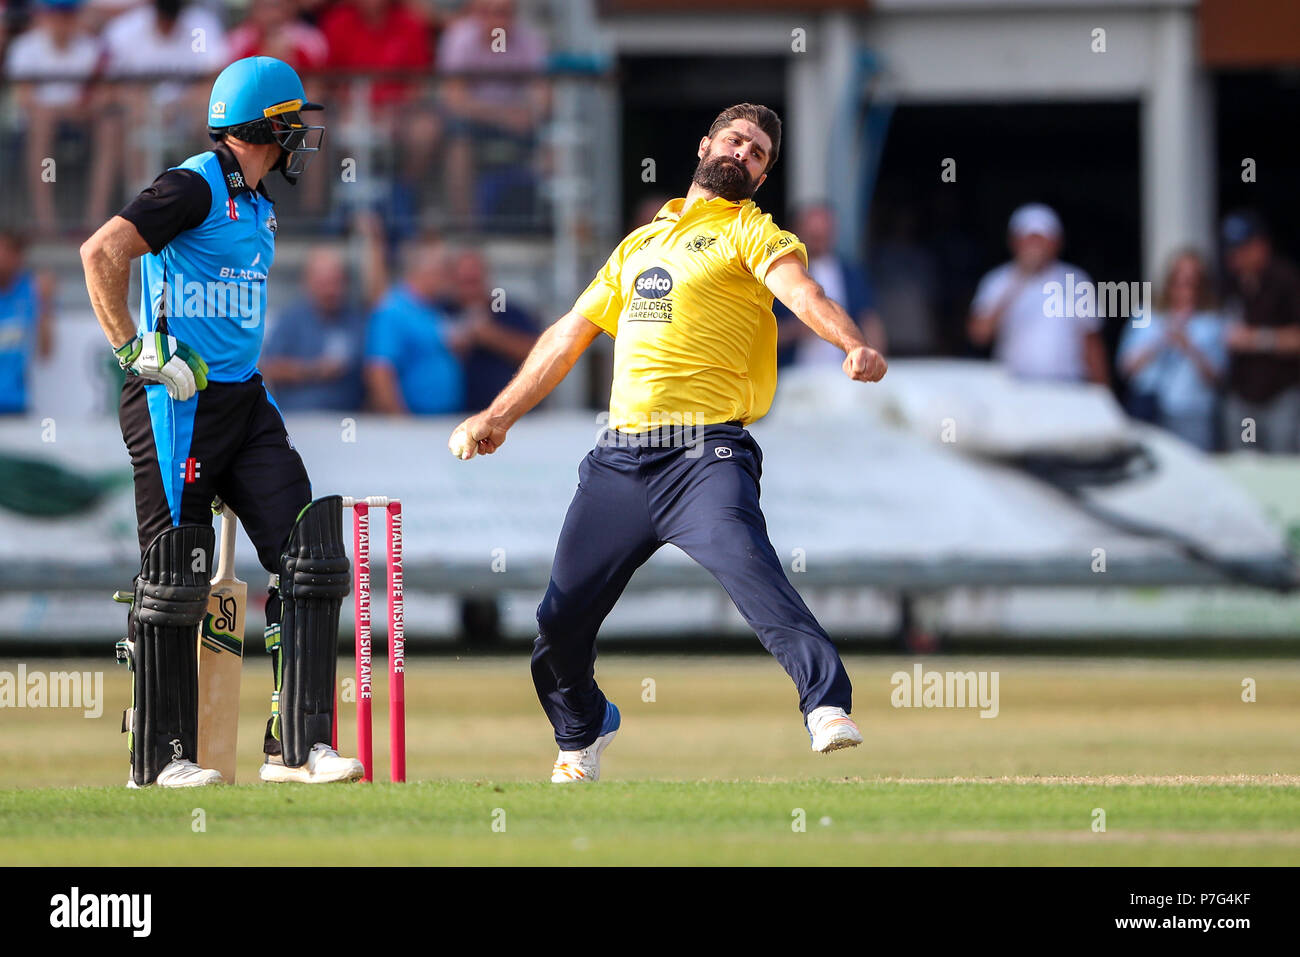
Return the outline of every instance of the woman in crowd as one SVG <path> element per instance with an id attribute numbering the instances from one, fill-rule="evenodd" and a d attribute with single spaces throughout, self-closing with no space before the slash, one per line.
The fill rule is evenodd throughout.
<path id="1" fill-rule="evenodd" d="M 1128 408 L 1133 416 L 1157 423 L 1204 451 L 1215 450 L 1216 390 L 1226 364 L 1224 325 L 1216 308 L 1210 276 L 1204 257 L 1189 248 L 1173 255 L 1155 299 L 1155 308 L 1144 326 L 1140 316 L 1129 324 L 1121 338 L 1117 359 L 1118 370 L 1128 386 Z"/>

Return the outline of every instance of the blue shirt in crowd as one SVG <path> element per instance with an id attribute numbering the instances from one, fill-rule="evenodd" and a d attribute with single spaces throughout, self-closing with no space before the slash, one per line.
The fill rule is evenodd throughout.
<path id="1" fill-rule="evenodd" d="M 35 349 L 36 333 L 39 314 L 39 304 L 34 278 L 30 272 L 21 272 L 7 288 L 0 287 L 0 414 L 23 413 L 27 407 L 26 370 Z"/>
<path id="2" fill-rule="evenodd" d="M 1140 394 L 1154 396 L 1158 401 L 1162 414 L 1170 416 L 1211 415 L 1215 409 L 1216 387 L 1205 381 L 1190 358 L 1181 350 L 1167 345 L 1130 380 L 1130 388 Z M 1227 362 L 1224 324 L 1215 313 L 1199 312 L 1188 319 L 1185 329 L 1186 338 L 1207 360 L 1216 373 L 1222 375 Z M 1144 326 L 1127 325 L 1120 340 L 1116 363 L 1121 367 L 1136 354 L 1162 340 L 1167 334 L 1167 318 L 1160 314 L 1152 314 L 1149 324 Z"/>
<path id="3" fill-rule="evenodd" d="M 483 346 L 475 346 L 464 358 L 462 364 L 465 380 L 465 411 L 476 412 L 486 409 L 511 379 L 520 365 Z M 494 322 L 513 330 L 536 335 L 538 330 L 534 318 L 527 310 L 506 303 L 504 310 L 492 313 L 491 317 Z M 459 311 L 455 304 L 447 303 L 443 305 L 446 313 L 454 318 L 459 318 Z"/>
<path id="4" fill-rule="evenodd" d="M 404 283 L 389 291 L 371 317 L 367 336 L 366 359 L 387 361 L 395 370 L 403 399 L 408 409 L 414 414 L 440 414 L 459 412 L 464 406 L 464 378 L 460 364 L 446 343 L 453 324 L 438 308 L 417 298 Z"/>
<path id="5" fill-rule="evenodd" d="M 282 358 L 312 361 L 325 360 L 343 360 L 347 368 L 341 377 L 327 381 L 285 384 L 272 381 L 271 390 L 279 407 L 285 411 L 335 410 L 354 411 L 361 407 L 363 398 L 362 357 L 366 344 L 366 320 L 362 311 L 347 306 L 339 316 L 325 318 L 314 304 L 304 299 L 281 313 L 269 332 L 262 359 Z"/>

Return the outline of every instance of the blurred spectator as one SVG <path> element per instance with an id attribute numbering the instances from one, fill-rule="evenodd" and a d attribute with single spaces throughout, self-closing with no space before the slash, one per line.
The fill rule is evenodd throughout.
<path id="1" fill-rule="evenodd" d="M 85 12 L 85 26 L 93 34 L 98 35 L 111 19 L 133 7 L 140 5 L 143 0 L 88 0 Z"/>
<path id="2" fill-rule="evenodd" d="M 1227 363 L 1224 325 L 1216 311 L 1209 272 L 1200 253 L 1186 249 L 1173 256 L 1156 297 L 1155 308 L 1146 325 L 1128 324 L 1121 338 L 1117 355 L 1118 374 L 1128 382 L 1128 408 L 1135 417 L 1161 425 L 1206 452 L 1215 450 L 1217 386 Z"/>
<path id="3" fill-rule="evenodd" d="M 537 128 L 549 105 L 549 90 L 540 78 L 527 79 L 544 71 L 548 59 L 545 36 L 517 18 L 514 0 L 471 0 L 465 14 L 451 23 L 441 39 L 438 54 L 439 70 L 449 77 L 442 89 L 443 108 L 447 119 L 447 190 L 453 213 L 464 223 L 508 209 L 530 208 L 536 185 L 531 167 L 537 147 Z M 518 80 L 508 74 L 521 74 Z"/>
<path id="4" fill-rule="evenodd" d="M 362 366 L 366 336 L 365 307 L 349 294 L 348 269 L 341 250 L 318 246 L 311 251 L 304 266 L 301 298 L 281 314 L 269 334 L 260 365 L 277 403 L 285 411 L 360 410 L 363 398 Z"/>
<path id="5" fill-rule="evenodd" d="M 295 4 L 290 0 L 257 0 L 249 6 L 247 18 L 230 32 L 228 39 L 229 57 L 232 61 L 250 56 L 271 56 L 285 61 L 300 73 L 323 69 L 328 61 L 329 49 L 325 36 L 319 29 L 297 18 Z"/>
<path id="6" fill-rule="evenodd" d="M 1227 331 L 1229 364 L 1224 412 L 1224 440 L 1228 449 L 1239 448 L 1246 418 L 1254 421 L 1257 447 L 1269 452 L 1300 453 L 1300 276 L 1295 266 L 1275 254 L 1263 219 L 1251 212 L 1237 212 L 1224 218 L 1221 233 L 1229 279 L 1227 286 L 1228 313 L 1234 318 Z"/>
<path id="7" fill-rule="evenodd" d="M 107 90 L 120 111 L 127 187 L 146 183 L 157 168 L 165 165 L 174 152 L 179 160 L 190 153 L 194 142 L 205 137 L 210 82 L 229 61 L 224 28 L 215 14 L 200 5 L 188 5 L 182 0 L 155 0 L 130 9 L 111 20 L 104 29 L 106 76 L 118 80 Z M 117 161 L 118 150 L 103 150 L 103 155 Z"/>
<path id="8" fill-rule="evenodd" d="M 451 344 L 453 349 L 460 357 L 465 383 L 465 410 L 476 411 L 486 408 L 512 377 L 537 340 L 537 325 L 532 315 L 514 303 L 503 289 L 489 287 L 484 256 L 476 250 L 462 250 L 451 257 L 451 285 L 443 305 L 445 310 L 456 322 Z"/>
<path id="9" fill-rule="evenodd" d="M 934 256 L 916 237 L 916 217 L 910 206 L 900 205 L 883 217 L 888 223 L 887 230 L 873 250 L 873 274 L 878 277 L 877 302 L 883 321 L 882 341 L 887 342 L 891 356 L 935 355 L 941 349 L 936 318 L 936 299 L 943 287 Z"/>
<path id="10" fill-rule="evenodd" d="M 435 110 L 418 103 L 419 84 L 413 81 L 433 69 L 434 46 L 432 39 L 433 26 L 415 6 L 396 0 L 343 0 L 326 9 L 318 21 L 327 41 L 329 69 L 348 85 L 338 87 L 326 102 L 345 105 L 345 115 L 336 121 L 340 135 L 335 144 L 344 149 L 369 150 L 373 144 L 350 144 L 345 138 L 354 121 L 362 129 L 369 129 L 398 147 L 398 168 L 387 203 L 387 215 L 399 235 L 410 230 L 414 211 L 423 205 L 419 191 L 428 174 L 441 127 Z M 369 100 L 358 100 L 350 95 L 349 85 L 360 82 L 370 83 Z M 371 72 L 389 73 L 389 77 L 351 78 L 346 74 Z M 364 118 L 355 119 L 346 113 L 366 109 Z"/>
<path id="11" fill-rule="evenodd" d="M 55 182 L 48 179 L 47 159 L 55 157 L 55 139 L 63 129 L 89 135 L 86 153 L 97 157 L 104 147 L 107 123 L 101 111 L 92 108 L 90 83 L 100 60 L 100 44 L 80 25 L 81 0 L 40 0 L 33 25 L 13 40 L 6 53 L 5 75 L 14 82 L 17 105 L 26 128 L 24 164 L 35 229 L 45 236 L 56 232 Z M 84 225 L 101 222 L 107 217 L 110 183 L 106 177 L 107 165 L 96 162 Z"/>
<path id="12" fill-rule="evenodd" d="M 449 267 L 447 250 L 439 244 L 425 242 L 411 247 L 403 280 L 388 291 L 369 321 L 364 372 L 368 406 L 375 411 L 390 414 L 439 414 L 457 412 L 464 408 L 464 386 L 462 369 L 452 350 L 456 326 L 436 304 L 448 293 L 445 277 Z"/>
<path id="13" fill-rule="evenodd" d="M 355 72 L 378 71 L 424 73 L 432 68 L 434 50 L 430 35 L 430 25 L 416 8 L 400 0 L 343 0 L 326 9 L 318 22 L 328 44 L 328 63 L 332 70 Z M 371 106 L 386 107 L 409 101 L 416 93 L 416 85 L 398 75 L 375 80 L 371 92 Z"/>
<path id="14" fill-rule="evenodd" d="M 794 231 L 807 248 L 809 273 L 822 287 L 829 298 L 843 306 L 848 314 L 859 326 L 873 349 L 884 351 L 884 328 L 874 309 L 874 298 L 866 275 L 862 267 L 835 253 L 836 224 L 834 212 L 827 203 L 819 202 L 804 206 L 796 216 Z M 845 359 L 843 350 L 819 337 L 777 300 L 773 305 L 778 327 L 778 365 L 793 362 L 803 365 L 840 364 Z"/>
<path id="15" fill-rule="evenodd" d="M 251 56 L 272 56 L 289 63 L 300 74 L 308 100 L 332 105 L 331 93 L 320 73 L 328 64 L 329 50 L 325 35 L 314 26 L 299 18 L 295 2 L 291 0 L 258 0 L 250 5 L 247 18 L 230 32 L 228 39 L 229 57 L 231 61 Z M 327 177 L 311 175 L 297 186 L 302 211 L 319 215 L 326 203 Z M 326 149 L 333 145 L 332 138 L 327 137 Z"/>
<path id="16" fill-rule="evenodd" d="M 147 77 L 146 90 L 161 85 L 168 88 L 154 93 L 153 101 L 174 100 L 182 94 L 183 86 L 156 83 L 158 78 L 173 77 L 194 80 L 212 76 L 229 62 L 225 32 L 217 15 L 204 6 L 187 4 L 184 0 L 156 0 L 132 7 L 111 20 L 104 29 L 108 73 L 116 77 Z M 208 89 L 203 87 L 205 100 Z"/>
<path id="17" fill-rule="evenodd" d="M 1085 304 L 1067 300 L 1062 317 L 1050 314 L 1048 283 L 1075 290 L 1092 281 L 1086 272 L 1057 258 L 1063 241 L 1063 228 L 1054 210 L 1042 204 L 1027 204 L 1014 211 L 1009 223 L 1009 244 L 1013 254 L 1012 261 L 987 273 L 981 280 L 971 307 L 968 334 L 978 347 L 994 343 L 993 356 L 1011 375 L 1020 378 L 1107 383 L 1109 379 L 1105 354 L 1095 310 L 1084 308 Z"/>
<path id="18" fill-rule="evenodd" d="M 16 232 L 0 232 L 0 414 L 22 414 L 28 408 L 27 375 L 34 357 L 47 358 L 53 353 L 53 327 L 52 310 L 54 283 L 52 275 L 42 273 L 38 276 L 26 267 L 23 240 Z"/>

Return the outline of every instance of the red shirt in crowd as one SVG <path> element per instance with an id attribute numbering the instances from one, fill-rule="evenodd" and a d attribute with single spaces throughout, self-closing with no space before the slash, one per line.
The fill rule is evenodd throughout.
<path id="1" fill-rule="evenodd" d="M 326 39 L 320 31 L 305 23 L 296 21 L 286 25 L 271 38 L 260 26 L 250 22 L 246 22 L 236 27 L 228 36 L 231 60 L 254 56 L 274 56 L 290 64 L 296 71 L 303 72 L 323 69 L 328 61 L 328 47 Z"/>
<path id="2" fill-rule="evenodd" d="M 430 25 L 402 2 L 390 2 L 379 20 L 372 21 L 365 18 L 357 4 L 345 0 L 328 9 L 319 20 L 329 48 L 328 66 L 338 70 L 407 70 L 424 72 L 432 69 L 434 60 Z M 376 80 L 372 92 L 372 103 L 376 105 L 391 104 L 408 98 L 416 88 L 411 84 L 400 80 Z"/>

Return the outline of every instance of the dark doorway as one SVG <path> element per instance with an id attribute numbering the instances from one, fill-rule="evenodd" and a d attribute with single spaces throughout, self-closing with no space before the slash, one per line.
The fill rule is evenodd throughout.
<path id="1" fill-rule="evenodd" d="M 939 354 L 972 355 L 964 333 L 965 318 L 976 284 L 984 272 L 1007 260 L 1006 228 L 1009 215 L 1019 204 L 1035 201 L 1052 205 L 1065 223 L 1066 239 L 1062 257 L 1086 271 L 1098 282 L 1141 280 L 1139 105 L 1135 102 L 963 104 L 898 106 L 890 121 L 873 198 L 868 246 L 874 256 L 889 243 L 903 244 L 934 279 L 933 305 Z M 947 157 L 956 161 L 956 182 L 941 181 L 941 165 Z M 1107 329 L 1110 345 L 1119 329 Z M 890 277 L 875 275 L 877 287 Z"/>
<path id="2" fill-rule="evenodd" d="M 620 59 L 620 97 L 622 105 L 622 216 L 629 229 L 635 209 L 649 196 L 675 197 L 685 195 L 697 162 L 696 146 L 718 113 L 732 104 L 743 102 L 761 103 L 782 114 L 784 109 L 785 61 L 779 57 L 629 57 Z M 785 218 L 785 164 L 780 161 L 754 198 L 757 204 L 780 221 Z M 656 183 L 642 182 L 642 163 L 648 157 L 656 162 Z"/>
<path id="3" fill-rule="evenodd" d="M 1300 180 L 1300 157 L 1292 117 L 1300 92 L 1300 70 L 1220 74 L 1216 79 L 1216 137 L 1218 208 L 1220 215 L 1237 208 L 1253 208 L 1269 223 L 1275 248 L 1294 261 L 1300 261 L 1300 230 L 1295 225 L 1300 217 L 1300 193 L 1295 186 Z M 1243 182 L 1243 159 L 1255 160 L 1255 182 Z"/>

